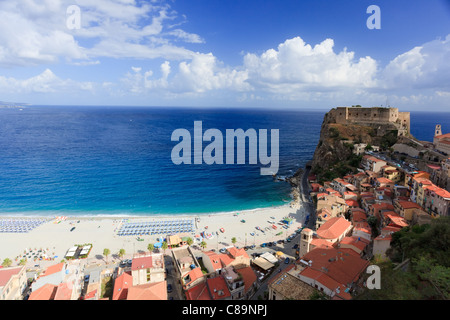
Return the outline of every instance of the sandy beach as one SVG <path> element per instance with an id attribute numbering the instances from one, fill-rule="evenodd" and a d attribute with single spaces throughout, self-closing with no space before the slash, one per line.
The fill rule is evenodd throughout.
<path id="1" fill-rule="evenodd" d="M 125 257 L 130 257 L 140 251 L 147 251 L 148 244 L 157 242 L 158 236 L 143 235 L 144 241 L 137 241 L 137 236 L 118 236 L 117 233 L 124 218 L 131 222 L 138 222 L 153 221 L 159 219 L 174 219 L 199 218 L 195 232 L 189 234 L 192 238 L 205 230 L 213 234 L 213 239 L 204 239 L 207 244 L 207 249 L 220 249 L 227 244 L 232 245 L 231 240 L 234 236 L 237 240 L 235 245 L 241 247 L 248 245 L 257 245 L 269 241 L 275 241 L 285 238 L 294 232 L 297 228 L 302 226 L 307 214 L 302 204 L 299 208 L 293 208 L 288 204 L 282 206 L 243 211 L 211 214 L 200 214 L 132 217 L 128 216 L 86 217 L 67 216 L 66 220 L 56 223 L 54 219 L 39 226 L 27 233 L 1 233 L 0 262 L 7 258 L 12 260 L 14 266 L 18 263 L 26 251 L 33 251 L 42 250 L 50 257 L 58 257 L 53 260 L 41 260 L 40 264 L 45 266 L 62 260 L 69 249 L 75 245 L 91 243 L 93 247 L 87 259 L 103 259 L 103 249 L 108 248 L 112 256 L 118 253 L 120 249 L 125 249 Z M 288 216 L 293 218 L 293 224 L 287 229 L 282 228 L 277 222 Z M 275 220 L 278 230 L 271 229 L 263 233 L 256 229 L 257 225 L 262 229 L 270 227 L 269 220 Z M 32 267 L 40 262 L 29 258 L 26 265 Z M 219 232 L 220 228 L 224 228 L 225 232 Z M 0 216 L 3 220 L 8 216 Z M 281 235 L 275 235 L 282 231 Z M 240 221 L 245 219 L 245 223 Z M 74 231 L 69 231 L 74 227 Z M 196 240 L 195 244 L 200 244 Z"/>

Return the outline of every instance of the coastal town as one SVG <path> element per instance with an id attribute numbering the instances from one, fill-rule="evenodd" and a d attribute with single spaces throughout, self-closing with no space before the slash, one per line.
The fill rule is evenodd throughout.
<path id="1" fill-rule="evenodd" d="M 389 261 L 392 255 L 391 244 L 396 233 L 417 226 L 431 225 L 450 215 L 450 133 L 443 134 L 440 125 L 436 125 L 433 142 L 416 141 L 410 134 L 409 113 L 399 114 L 396 108 L 338 108 L 332 110 L 336 117 L 334 125 L 393 124 L 398 128 L 396 140 L 389 146 L 379 146 L 337 135 L 340 139 L 330 138 L 333 142 L 351 150 L 351 156 L 359 160 L 353 171 L 328 180 L 329 173 L 314 169 L 314 164 L 309 163 L 295 186 L 297 203 L 292 203 L 277 211 L 238 213 L 217 218 L 215 225 L 210 217 L 184 217 L 180 219 L 153 219 L 149 221 L 136 221 L 132 219 L 110 219 L 107 227 L 94 220 L 62 217 L 24 222 L 25 218 L 2 219 L 1 232 L 19 237 L 21 232 L 36 233 L 46 227 L 50 230 L 63 226 L 70 235 L 86 224 L 88 232 L 104 232 L 104 244 L 88 243 L 74 244 L 63 253 L 64 257 L 57 255 L 48 247 L 40 247 L 36 239 L 36 248 L 27 247 L 14 259 L 2 257 L 0 272 L 0 300 L 282 300 L 351 300 L 368 290 L 368 267 L 380 261 Z M 130 253 L 123 249 L 114 252 L 108 249 L 108 236 L 140 248 Z M 232 233 L 233 224 L 245 231 L 240 237 Z M 394 268 L 408 267 L 409 259 L 402 259 Z M 372 118 L 384 112 L 388 117 L 380 120 Z M 224 219 L 233 220 L 230 228 L 223 223 Z M 365 113 L 371 118 L 357 119 Z M 343 109 L 347 115 L 339 114 Z"/>

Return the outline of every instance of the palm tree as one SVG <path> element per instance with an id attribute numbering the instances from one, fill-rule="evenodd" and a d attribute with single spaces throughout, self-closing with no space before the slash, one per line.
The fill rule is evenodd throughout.
<path id="1" fill-rule="evenodd" d="M 12 263 L 12 262 L 9 258 L 5 258 L 3 262 L 2 261 L 2 266 L 5 267 L 10 267 Z"/>
<path id="2" fill-rule="evenodd" d="M 204 241 L 203 240 L 200 244 L 200 245 L 204 250 L 207 246 L 207 243 Z"/>
<path id="3" fill-rule="evenodd" d="M 154 245 L 151 243 L 149 243 L 147 247 L 147 248 L 149 252 L 153 252 L 154 248 Z"/>
<path id="4" fill-rule="evenodd" d="M 125 254 L 125 249 L 120 249 L 118 254 L 121 259 Z"/>
<path id="5" fill-rule="evenodd" d="M 189 237 L 186 242 L 187 242 L 188 246 L 191 246 L 193 243 L 194 242 L 192 238 Z"/>
<path id="6" fill-rule="evenodd" d="M 232 237 L 231 241 L 233 244 L 234 246 L 237 241 L 236 237 Z"/>
<path id="7" fill-rule="evenodd" d="M 107 260 L 109 253 L 110 255 L 110 250 L 106 248 L 103 250 L 103 255 L 107 256 L 106 257 Z"/>
<path id="8" fill-rule="evenodd" d="M 162 244 L 162 248 L 164 252 L 164 256 L 165 255 L 165 251 L 168 247 L 168 245 L 166 241 L 165 240 Z"/>

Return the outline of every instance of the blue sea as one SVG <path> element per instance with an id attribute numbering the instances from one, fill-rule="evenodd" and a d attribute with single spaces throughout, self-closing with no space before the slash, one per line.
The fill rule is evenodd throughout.
<path id="1" fill-rule="evenodd" d="M 0 108 L 0 215 L 69 215 L 79 216 L 102 215 L 127 215 L 132 216 L 193 213 L 212 213 L 245 210 L 282 205 L 289 201 L 290 185 L 260 174 L 261 164 L 209 165 L 175 165 L 171 159 L 172 148 L 179 142 L 171 142 L 172 131 L 179 128 L 188 129 L 193 136 L 194 121 L 202 121 L 204 131 L 211 128 L 219 129 L 225 135 L 226 129 L 268 129 L 279 129 L 279 175 L 284 176 L 292 174 L 311 160 L 318 141 L 325 110 L 286 111 L 257 109 L 222 109 L 60 106 L 30 106 L 21 108 Z M 449 131 L 450 114 L 412 113 L 411 120 L 413 128 L 412 133 L 421 140 L 432 140 L 435 122 L 442 123 L 444 133 Z"/>

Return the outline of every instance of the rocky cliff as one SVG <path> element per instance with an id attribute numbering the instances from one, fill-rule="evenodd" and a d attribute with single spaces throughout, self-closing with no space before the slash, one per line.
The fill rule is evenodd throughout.
<path id="1" fill-rule="evenodd" d="M 356 123 L 344 124 L 336 123 L 334 108 L 331 111 L 325 114 L 321 129 L 320 138 L 313 157 L 311 172 L 317 175 L 319 180 L 331 180 L 337 177 L 342 176 L 355 171 L 359 164 L 361 157 L 357 157 L 353 152 L 354 144 L 363 143 L 374 146 L 378 146 L 383 149 L 387 149 L 393 145 L 397 140 L 397 128 L 392 123 L 368 123 L 360 124 Z"/>

